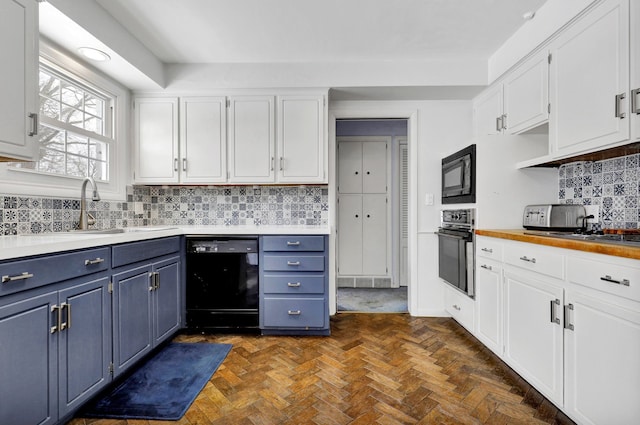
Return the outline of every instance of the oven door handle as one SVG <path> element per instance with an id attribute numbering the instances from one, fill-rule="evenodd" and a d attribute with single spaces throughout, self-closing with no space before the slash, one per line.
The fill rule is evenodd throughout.
<path id="1" fill-rule="evenodd" d="M 467 240 L 468 238 L 468 236 L 464 236 L 452 234 L 441 232 L 437 232 L 437 235 L 449 238 L 460 240 Z"/>

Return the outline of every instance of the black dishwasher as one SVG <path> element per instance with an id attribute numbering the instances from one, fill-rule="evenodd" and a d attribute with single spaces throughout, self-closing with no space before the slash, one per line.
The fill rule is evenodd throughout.
<path id="1" fill-rule="evenodd" d="M 186 268 L 186 324 L 189 331 L 210 332 L 259 332 L 259 281 L 258 258 L 258 240 L 256 236 L 239 237 L 187 236 Z"/>

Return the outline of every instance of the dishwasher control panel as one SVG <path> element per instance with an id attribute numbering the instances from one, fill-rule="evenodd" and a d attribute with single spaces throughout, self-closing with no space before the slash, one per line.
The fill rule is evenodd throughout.
<path id="1" fill-rule="evenodd" d="M 258 253 L 258 238 L 187 238 L 187 253 Z"/>

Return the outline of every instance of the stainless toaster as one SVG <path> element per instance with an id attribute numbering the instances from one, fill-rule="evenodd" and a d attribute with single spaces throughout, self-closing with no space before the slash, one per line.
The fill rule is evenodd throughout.
<path id="1" fill-rule="evenodd" d="M 585 224 L 586 211 L 584 205 L 556 204 L 540 204 L 538 205 L 527 205 L 524 210 L 523 217 L 523 227 L 527 229 L 542 229 L 571 230 L 582 229 Z"/>

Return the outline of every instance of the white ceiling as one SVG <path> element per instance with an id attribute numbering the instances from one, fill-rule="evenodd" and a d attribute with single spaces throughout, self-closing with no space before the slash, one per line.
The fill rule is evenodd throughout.
<path id="1" fill-rule="evenodd" d="M 524 23 L 522 16 L 526 11 L 537 10 L 546 0 L 179 0 L 95 0 L 164 63 L 242 63 L 404 61 L 447 58 L 487 58 Z"/>

